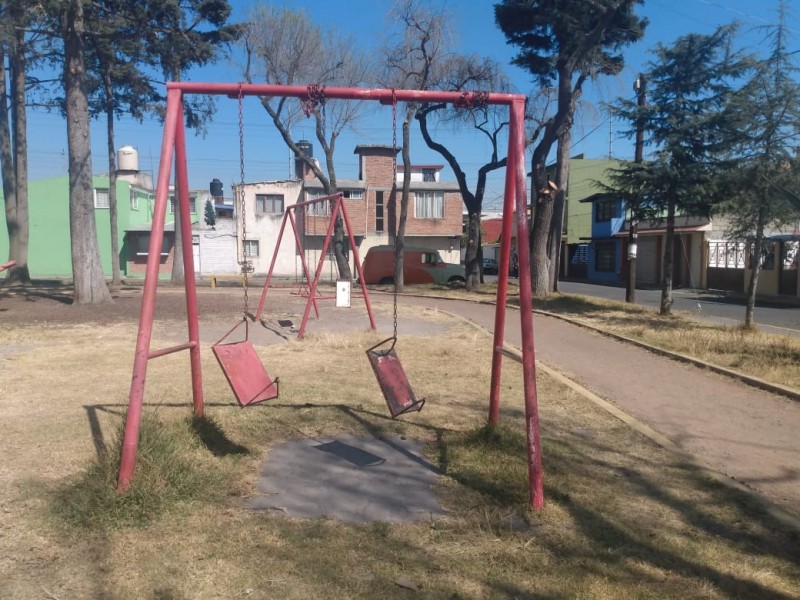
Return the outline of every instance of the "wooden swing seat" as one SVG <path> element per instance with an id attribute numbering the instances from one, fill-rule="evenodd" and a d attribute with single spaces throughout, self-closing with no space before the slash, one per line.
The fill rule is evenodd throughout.
<path id="1" fill-rule="evenodd" d="M 392 417 L 396 417 L 406 413 L 420 411 L 425 403 L 425 399 L 418 400 L 409 382 L 395 349 L 396 338 L 389 338 L 370 348 L 366 352 Z M 377 350 L 391 340 L 391 346 L 386 350 Z"/>

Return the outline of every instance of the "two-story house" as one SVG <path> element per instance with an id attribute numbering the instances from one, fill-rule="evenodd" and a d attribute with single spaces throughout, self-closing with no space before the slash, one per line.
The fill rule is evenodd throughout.
<path id="1" fill-rule="evenodd" d="M 357 145 L 354 152 L 359 158 L 359 171 L 357 179 L 338 179 L 337 186 L 342 193 L 360 257 L 364 257 L 370 247 L 393 243 L 399 216 L 399 203 L 402 186 L 402 165 L 397 166 L 397 198 L 393 190 L 394 162 L 397 149 L 384 145 Z M 438 250 L 445 261 L 459 263 L 460 253 L 462 199 L 456 182 L 442 182 L 440 178 L 443 165 L 412 165 L 411 170 L 409 207 L 405 233 L 406 244 Z M 315 266 L 327 228 L 327 206 L 321 205 L 313 210 L 302 227 L 302 234 L 307 239 L 303 246 L 308 248 Z M 325 195 L 323 186 L 302 161 L 297 161 L 298 174 L 303 181 L 306 198 L 311 199 Z M 335 273 L 330 253 L 325 258 L 325 272 Z"/>

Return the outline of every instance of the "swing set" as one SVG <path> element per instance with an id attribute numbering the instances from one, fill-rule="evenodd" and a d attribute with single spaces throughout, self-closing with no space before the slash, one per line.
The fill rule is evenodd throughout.
<path id="1" fill-rule="evenodd" d="M 489 423 L 496 426 L 499 421 L 499 404 L 508 279 L 511 249 L 512 225 L 516 219 L 517 240 L 528 240 L 528 228 L 524 154 L 524 119 L 525 95 L 478 92 L 441 92 L 410 90 L 288 86 L 263 84 L 167 82 L 167 105 L 137 340 L 123 441 L 117 488 L 122 493 L 130 486 L 135 466 L 148 362 L 152 359 L 184 350 L 189 350 L 194 415 L 200 417 L 204 412 L 198 310 L 193 260 L 183 100 L 186 94 L 224 95 L 239 100 L 240 149 L 243 153 L 241 105 L 243 96 L 297 98 L 306 106 L 332 99 L 377 101 L 392 106 L 395 113 L 398 102 L 444 102 L 462 108 L 490 105 L 509 106 L 509 134 L 498 286 L 496 303 L 489 405 Z M 151 345 L 161 247 L 163 239 L 169 183 L 174 160 L 185 281 L 185 291 L 189 339 L 185 343 L 151 351 Z M 212 349 L 240 405 L 245 406 L 277 397 L 279 381 L 270 378 L 250 341 L 248 320 L 257 318 L 249 314 L 247 290 L 248 276 L 253 270 L 242 239 L 241 269 L 244 276 L 244 316 Z M 528 462 L 531 507 L 539 510 L 543 505 L 543 495 L 533 334 L 529 247 L 523 242 L 518 249 L 520 280 L 520 316 Z M 420 410 L 425 401 L 416 399 L 395 350 L 397 339 L 397 295 L 394 291 L 394 335 L 366 351 L 392 416 Z M 354 240 L 341 193 L 296 204 L 303 209 L 315 202 L 328 202 L 331 206 L 331 216 L 319 263 L 309 290 L 300 336 L 304 330 L 312 305 L 318 313 L 316 293 L 334 222 L 340 213 L 345 223 L 371 326 L 376 328 Z M 256 316 L 261 317 L 280 242 L 279 237 Z M 298 239 L 293 206 L 285 211 L 280 236 L 289 220 Z M 245 328 L 244 341 L 222 343 L 243 324 Z M 310 280 L 308 266 L 303 258 L 303 267 L 306 283 Z M 240 186 L 240 201 L 244 211 L 243 186 Z M 244 184 L 244 160 L 241 154 L 242 180 Z M 243 237 L 246 220 L 243 213 Z"/>

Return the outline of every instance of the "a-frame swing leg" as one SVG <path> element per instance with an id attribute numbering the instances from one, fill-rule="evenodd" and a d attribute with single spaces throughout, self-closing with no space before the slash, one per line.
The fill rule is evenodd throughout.
<path id="1" fill-rule="evenodd" d="M 182 114 L 182 93 L 180 89 L 171 88 L 167 94 L 167 106 L 150 239 L 131 384 L 128 408 L 126 416 L 117 488 L 121 493 L 130 486 L 135 466 L 148 361 L 154 358 L 185 349 L 192 351 L 190 361 L 192 365 L 193 399 L 196 413 L 202 414 L 203 401 L 199 355 L 199 331 L 193 269 L 191 258 L 191 234 L 188 198 L 188 184 Z M 186 277 L 191 286 L 186 288 L 190 339 L 187 343 L 156 351 L 150 350 L 162 244 L 164 233 L 170 173 L 174 155 L 182 157 L 175 162 L 178 182 L 178 200 L 181 204 L 180 212 L 183 216 L 181 225 L 184 242 L 189 241 L 188 250 L 183 246 L 185 258 L 189 259 Z"/>

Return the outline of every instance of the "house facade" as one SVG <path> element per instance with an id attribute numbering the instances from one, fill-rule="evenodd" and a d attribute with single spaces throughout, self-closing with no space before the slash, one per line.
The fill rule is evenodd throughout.
<path id="1" fill-rule="evenodd" d="M 33 278 L 72 278 L 72 273 L 69 210 L 69 176 L 62 176 L 29 182 L 28 186 L 30 235 L 29 242 L 29 272 Z M 131 251 L 131 241 L 126 234 L 126 230 L 151 223 L 154 194 L 151 187 L 148 189 L 146 180 L 130 180 L 118 177 L 116 185 L 119 259 L 123 275 L 129 274 L 128 258 Z M 109 176 L 94 176 L 93 181 L 93 199 L 99 251 L 103 272 L 108 277 L 112 276 L 110 211 L 109 206 Z M 4 210 L 0 215 L 0 256 L 7 256 L 9 251 L 7 230 Z"/>
<path id="2" fill-rule="evenodd" d="M 359 171 L 357 179 L 338 179 L 337 186 L 342 193 L 360 257 L 364 257 L 371 246 L 393 244 L 399 216 L 399 200 L 402 183 L 401 166 L 397 167 L 397 199 L 393 193 L 394 161 L 397 150 L 390 146 L 380 145 L 358 145 L 353 152 L 359 157 Z M 438 250 L 445 262 L 458 263 L 460 259 L 460 248 L 462 200 L 458 185 L 454 182 L 442 182 L 440 178 L 443 165 L 413 165 L 411 169 L 409 206 L 405 232 L 406 244 Z M 302 228 L 311 260 L 316 266 L 329 221 L 325 205 L 310 210 Z M 297 161 L 298 175 L 302 178 L 306 200 L 324 196 L 324 187 L 306 167 L 303 161 Z M 336 271 L 330 251 L 324 260 L 323 272 L 334 277 Z"/>

